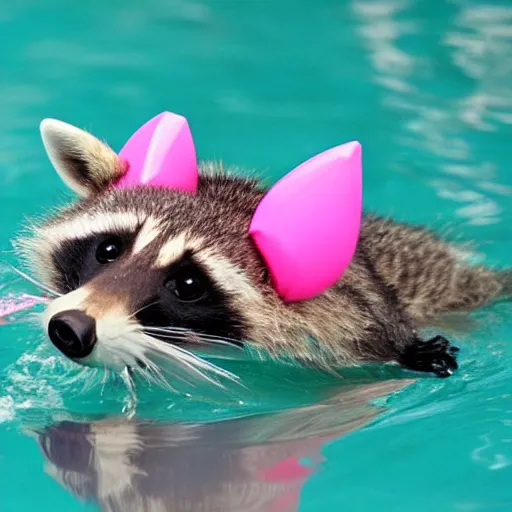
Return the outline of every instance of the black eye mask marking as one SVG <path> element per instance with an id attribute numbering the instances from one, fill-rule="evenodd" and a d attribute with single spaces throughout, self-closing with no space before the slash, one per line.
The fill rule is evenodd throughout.
<path id="1" fill-rule="evenodd" d="M 132 244 L 136 235 L 128 232 L 119 232 L 99 235 L 94 235 L 84 238 L 65 241 L 60 245 L 58 250 L 53 253 L 52 258 L 58 281 L 56 285 L 62 293 L 68 293 L 82 285 L 89 280 L 107 264 L 121 257 Z"/>
<path id="2" fill-rule="evenodd" d="M 188 253 L 178 262 L 165 269 L 153 269 L 149 260 L 147 266 L 139 261 L 130 269 L 129 253 L 137 233 L 118 232 L 67 241 L 63 243 L 53 255 L 53 261 L 58 279 L 57 286 L 62 293 L 67 293 L 81 286 L 107 268 L 125 257 L 123 275 L 123 279 L 112 279 L 112 274 L 105 274 L 105 281 L 97 283 L 105 290 L 114 293 L 120 292 L 130 297 L 130 310 L 136 312 L 135 317 L 143 327 L 179 328 L 189 330 L 199 334 L 212 335 L 231 339 L 232 343 L 242 342 L 245 329 L 242 315 L 233 306 L 231 297 L 214 282 L 203 267 Z M 151 335 L 169 343 L 180 343 L 179 335 L 175 339 L 172 334 L 159 336 L 155 333 Z M 180 341 L 186 341 L 182 335 Z"/>
<path id="3" fill-rule="evenodd" d="M 214 283 L 205 269 L 195 261 L 192 255 L 188 252 L 179 262 L 174 264 L 166 270 L 158 272 L 158 284 L 155 288 L 159 290 L 136 315 L 137 319 L 143 326 L 152 327 L 163 327 L 188 329 L 199 334 L 208 334 L 242 341 L 244 328 L 242 317 L 233 307 L 229 296 Z M 173 342 L 171 338 L 161 336 L 164 341 Z"/>

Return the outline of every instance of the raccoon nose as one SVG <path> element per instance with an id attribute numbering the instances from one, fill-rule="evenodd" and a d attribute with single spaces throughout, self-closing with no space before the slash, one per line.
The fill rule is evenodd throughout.
<path id="1" fill-rule="evenodd" d="M 76 359 L 80 359 L 89 355 L 92 351 L 96 342 L 95 320 L 80 310 L 69 310 L 54 315 L 50 320 L 48 326 L 48 335 L 53 344 L 65 355 L 70 358 Z"/>

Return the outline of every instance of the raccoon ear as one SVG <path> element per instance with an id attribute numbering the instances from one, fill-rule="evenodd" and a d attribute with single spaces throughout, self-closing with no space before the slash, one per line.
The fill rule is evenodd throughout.
<path id="1" fill-rule="evenodd" d="M 126 167 L 115 152 L 106 144 L 87 132 L 64 122 L 53 119 L 44 119 L 39 126 L 43 143 L 48 156 L 52 164 L 65 184 L 80 196 L 86 197 L 100 192 L 123 175 Z"/>
<path id="2" fill-rule="evenodd" d="M 362 211 L 362 162 L 361 147 L 358 142 L 350 142 L 324 152 L 303 163 L 275 184 L 262 199 L 252 219 L 249 231 L 270 272 L 275 289 L 284 301 L 298 301 L 310 299 L 320 294 L 338 281 L 348 266 L 355 252 L 359 236 Z"/>

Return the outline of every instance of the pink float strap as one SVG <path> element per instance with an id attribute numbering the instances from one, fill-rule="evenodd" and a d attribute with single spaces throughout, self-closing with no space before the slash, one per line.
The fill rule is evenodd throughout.
<path id="1" fill-rule="evenodd" d="M 321 153 L 298 166 L 271 187 L 258 206 L 250 224 L 249 233 L 267 265 L 276 291 L 284 301 L 301 301 L 317 296 L 337 282 L 350 264 L 355 252 L 359 236 L 362 211 L 362 164 L 361 145 L 357 142 L 349 142 Z M 119 153 L 120 158 L 128 164 L 126 173 L 114 186 L 121 187 L 140 185 L 162 186 L 194 194 L 198 185 L 198 164 L 192 135 L 187 120 L 182 116 L 168 112 L 163 112 L 146 123 L 134 133 Z"/>

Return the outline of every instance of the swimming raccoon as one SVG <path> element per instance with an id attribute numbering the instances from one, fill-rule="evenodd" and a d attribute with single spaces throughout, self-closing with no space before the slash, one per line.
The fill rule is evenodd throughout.
<path id="1" fill-rule="evenodd" d="M 278 358 L 284 354 L 301 363 L 329 369 L 368 362 L 394 362 L 407 369 L 447 377 L 457 369 L 456 348 L 440 335 L 424 341 L 417 330 L 447 312 L 469 312 L 511 293 L 510 274 L 464 263 L 456 249 L 428 230 L 372 215 L 363 215 L 357 247 L 344 276 L 317 296 L 307 300 L 285 301 L 278 295 L 268 267 L 247 229 L 267 190 L 259 180 L 235 175 L 218 163 L 200 163 L 196 192 L 192 194 L 166 187 L 141 185 L 119 188 L 112 186 L 126 172 L 125 164 L 109 146 L 85 131 L 56 120 L 44 120 L 41 126 L 42 139 L 51 161 L 64 182 L 81 196 L 79 201 L 31 228 L 31 234 L 15 244 L 41 282 L 60 295 L 48 306 L 43 322 L 51 341 L 67 357 L 84 365 L 121 369 L 148 365 L 144 352 L 148 347 L 170 347 L 183 364 L 189 364 L 188 349 L 198 343 L 249 344 Z"/>

